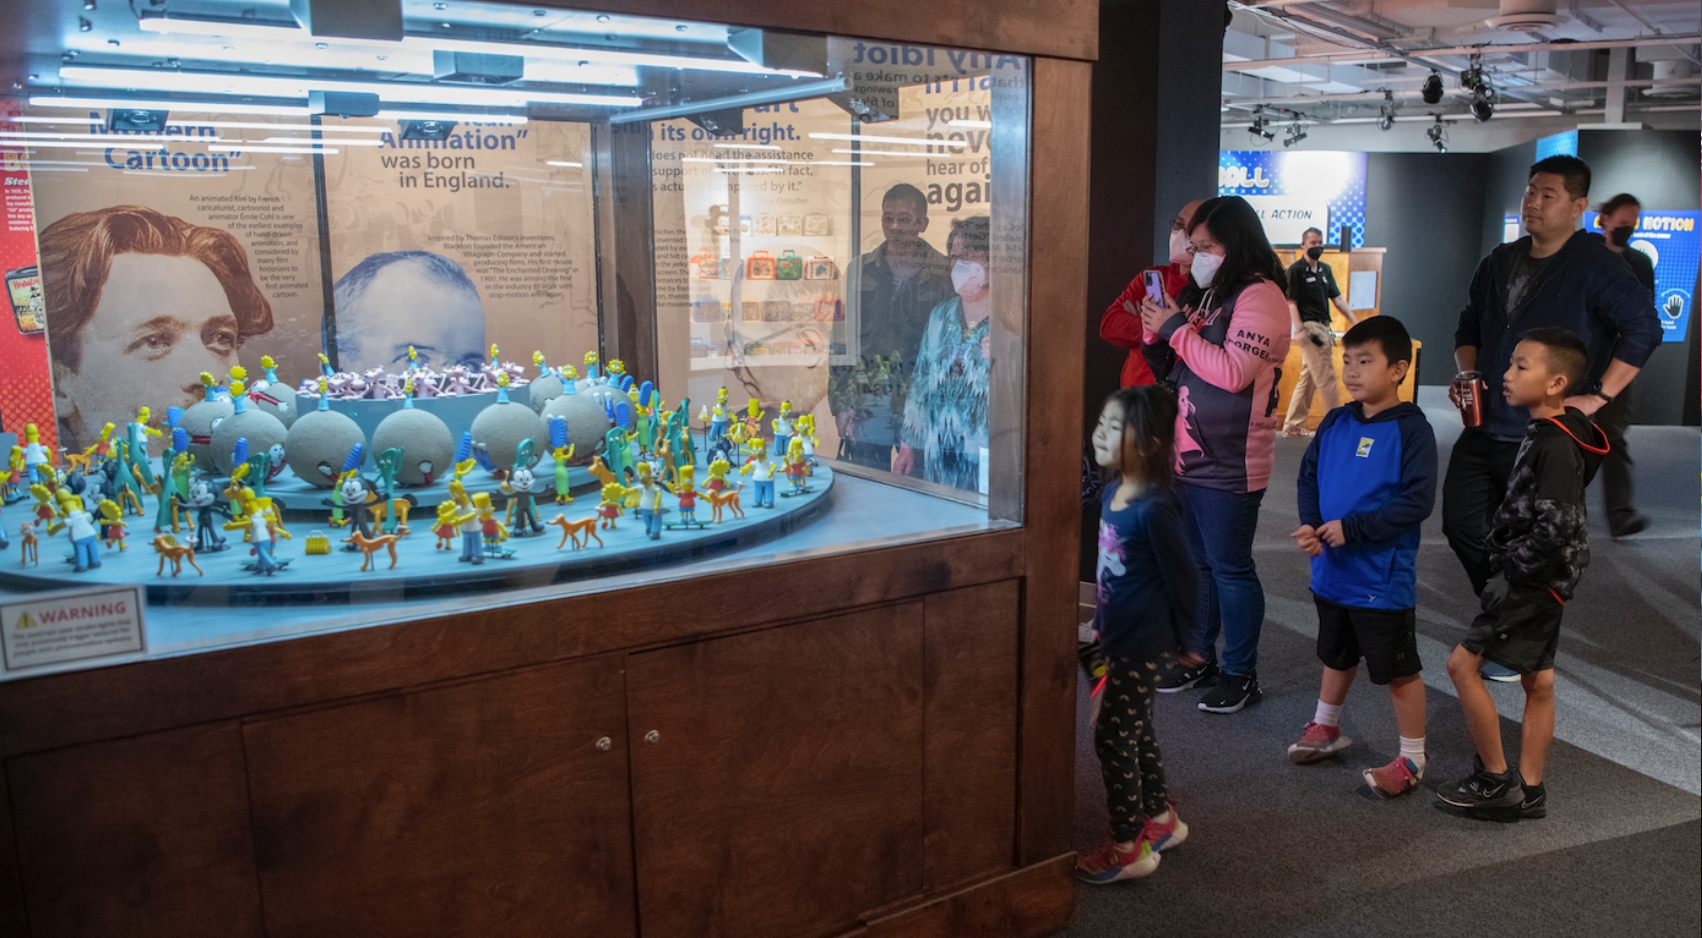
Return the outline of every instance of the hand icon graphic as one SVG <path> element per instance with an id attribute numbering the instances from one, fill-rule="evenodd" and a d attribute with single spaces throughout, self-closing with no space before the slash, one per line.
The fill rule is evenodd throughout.
<path id="1" fill-rule="evenodd" d="M 1677 295 L 1668 296 L 1668 298 L 1664 304 L 1663 311 L 1668 318 L 1676 320 L 1682 312 L 1683 306 L 1683 301 L 1681 297 Z"/>

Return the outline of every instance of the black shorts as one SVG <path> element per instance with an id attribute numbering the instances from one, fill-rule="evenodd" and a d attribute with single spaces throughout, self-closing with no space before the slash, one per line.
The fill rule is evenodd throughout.
<path id="1" fill-rule="evenodd" d="M 1420 674 L 1421 665 L 1416 644 L 1416 618 L 1414 609 L 1390 610 L 1343 606 L 1314 595 L 1320 619 L 1316 653 L 1326 667 L 1342 671 L 1354 670 L 1363 657 L 1371 681 L 1378 685 L 1387 685 L 1395 679 Z"/>
<path id="2" fill-rule="evenodd" d="M 1510 585 L 1504 598 L 1497 598 L 1490 589 L 1484 592 L 1483 611 L 1474 620 L 1460 644 L 1466 650 L 1521 674 L 1553 669 L 1564 605 L 1548 588 Z"/>

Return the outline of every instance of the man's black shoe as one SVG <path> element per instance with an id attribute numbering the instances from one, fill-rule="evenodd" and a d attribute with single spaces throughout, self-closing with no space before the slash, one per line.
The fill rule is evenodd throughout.
<path id="1" fill-rule="evenodd" d="M 1262 693 L 1255 677 L 1245 677 L 1223 673 L 1212 690 L 1203 696 L 1197 707 L 1203 711 L 1222 714 L 1232 714 L 1262 700 Z"/>
<path id="2" fill-rule="evenodd" d="M 1544 785 L 1540 784 L 1533 785 L 1523 782 L 1521 777 L 1521 782 L 1523 786 L 1523 798 L 1519 808 L 1519 818 L 1524 819 L 1538 819 L 1546 817 L 1547 812 L 1546 803 L 1546 790 Z"/>
<path id="3" fill-rule="evenodd" d="M 1173 666 L 1169 674 L 1161 680 L 1156 689 L 1160 693 L 1174 693 L 1195 687 L 1213 687 L 1217 682 L 1220 672 L 1215 663 L 1207 662 L 1195 668 L 1187 668 L 1180 665 Z"/>

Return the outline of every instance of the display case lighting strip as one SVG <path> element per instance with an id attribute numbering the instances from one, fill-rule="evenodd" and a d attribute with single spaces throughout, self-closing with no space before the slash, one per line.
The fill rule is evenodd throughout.
<path id="1" fill-rule="evenodd" d="M 451 36 L 428 36 L 412 35 L 386 46 L 399 46 L 406 52 L 454 51 L 512 56 L 527 56 L 543 60 L 598 66 L 648 67 L 798 77 L 820 77 L 820 72 L 769 68 L 738 58 L 717 58 L 564 46 L 538 42 L 500 42 L 464 39 Z M 274 42 L 306 41 L 314 38 L 291 21 L 232 20 L 144 14 L 137 23 L 139 30 L 161 34 L 184 34 Z"/>
<path id="2" fill-rule="evenodd" d="M 509 107 L 524 107 L 531 103 L 620 108 L 637 108 L 641 100 L 635 96 L 508 89 L 501 91 L 454 87 L 422 82 L 411 83 L 255 75 L 230 72 L 207 72 L 84 66 L 62 66 L 59 78 L 72 84 L 108 88 L 147 88 L 166 91 L 219 93 L 280 98 L 305 98 L 311 90 L 344 91 L 374 94 L 391 103 Z"/>
<path id="3" fill-rule="evenodd" d="M 245 114 L 264 116 L 306 116 L 310 112 L 305 101 L 297 105 L 249 104 L 238 102 L 171 101 L 161 99 L 129 99 L 114 97 L 99 97 L 37 94 L 27 98 L 32 107 L 65 107 L 103 109 L 113 108 L 143 110 L 176 111 L 186 113 Z"/>
<path id="4" fill-rule="evenodd" d="M 340 150 L 333 148 L 307 147 L 259 146 L 240 144 L 234 144 L 227 143 L 210 145 L 207 149 L 213 152 L 272 153 L 285 154 L 338 154 Z"/>
<path id="5" fill-rule="evenodd" d="M 552 160 L 545 160 L 546 165 L 559 167 L 574 168 L 583 168 L 583 162 Z"/>
<path id="6" fill-rule="evenodd" d="M 866 156 L 876 156 L 909 159 L 924 159 L 939 155 L 918 152 L 910 153 L 890 151 L 840 148 L 836 148 L 830 151 L 835 154 L 844 154 Z"/>
<path id="7" fill-rule="evenodd" d="M 841 77 L 785 87 L 668 106 L 631 110 L 611 115 L 609 120 L 613 125 L 676 118 L 707 112 L 800 100 L 848 91 L 852 89 L 853 83 L 849 77 Z"/>

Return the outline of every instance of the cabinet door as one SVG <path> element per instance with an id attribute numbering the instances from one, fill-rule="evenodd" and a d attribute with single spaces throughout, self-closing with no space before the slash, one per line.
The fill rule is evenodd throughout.
<path id="1" fill-rule="evenodd" d="M 12 758 L 6 763 L 26 905 L 32 936 L 137 936 L 232 938 L 261 935 L 260 900 L 255 881 L 240 730 L 232 721 Z"/>
<path id="2" fill-rule="evenodd" d="M 634 935 L 624 698 L 618 657 L 602 657 L 254 722 L 245 727 L 252 787 L 254 824 L 267 936 L 348 936 L 591 935 L 612 938 Z"/>
<path id="3" fill-rule="evenodd" d="M 854 925 L 860 913 L 922 892 L 923 710 L 922 606 L 912 603 L 635 655 L 627 659 L 640 922 L 644 935 L 749 938 L 829 933 Z"/>

